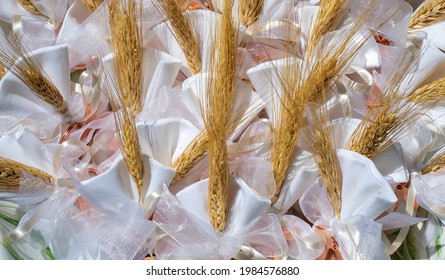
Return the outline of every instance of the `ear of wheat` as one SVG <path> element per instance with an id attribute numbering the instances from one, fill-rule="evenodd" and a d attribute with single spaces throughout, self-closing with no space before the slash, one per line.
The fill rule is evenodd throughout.
<path id="1" fill-rule="evenodd" d="M 230 131 L 230 127 L 232 120 L 231 114 L 236 84 L 237 66 L 236 67 L 237 44 L 238 46 L 237 34 L 232 17 L 233 0 L 229 0 L 223 2 L 223 13 L 219 28 L 216 33 L 217 37 L 215 41 L 214 53 L 212 57 L 211 68 L 211 72 L 208 83 L 205 101 L 207 105 L 204 114 L 205 127 L 208 137 L 209 167 L 209 179 L 208 190 L 210 217 L 211 223 L 216 229 L 220 231 L 224 230 L 226 223 L 226 219 L 229 179 L 227 141 Z"/>
<path id="2" fill-rule="evenodd" d="M 412 16 L 409 25 L 410 29 L 418 29 L 423 28 L 438 22 L 445 20 L 445 0 L 429 0 L 424 3 Z"/>
<path id="3" fill-rule="evenodd" d="M 328 115 L 325 101 L 322 106 L 319 107 L 314 104 L 308 108 L 308 112 L 305 124 L 304 131 L 311 153 L 313 154 L 314 160 L 318 168 L 319 174 L 328 195 L 329 200 L 337 217 L 340 218 L 341 204 L 341 171 L 333 138 L 328 127 Z"/>
<path id="4" fill-rule="evenodd" d="M 55 183 L 56 179 L 49 174 L 36 168 L 6 158 L 0 157 L 0 191 L 4 191 L 13 192 L 17 191 L 21 183 L 22 177 L 24 173 L 31 175 L 44 181 L 50 183 Z"/>
<path id="5" fill-rule="evenodd" d="M 207 134 L 205 130 L 202 130 L 198 135 L 189 145 L 173 164 L 173 168 L 175 168 L 176 172 L 175 176 L 172 182 L 172 184 L 176 183 L 183 179 L 188 173 L 197 163 L 207 151 L 208 147 L 208 138 Z"/>
<path id="6" fill-rule="evenodd" d="M 132 179 L 135 183 L 140 197 L 143 184 L 144 168 L 142 153 L 136 128 L 135 121 L 135 117 L 142 107 L 141 94 L 142 90 L 141 86 L 142 82 L 141 72 L 142 58 L 142 43 L 141 32 L 138 26 L 137 17 L 138 10 L 134 1 L 115 0 L 107 2 L 110 15 L 111 39 L 114 56 L 112 65 L 105 64 L 105 72 L 107 79 L 107 89 L 106 94 L 114 113 L 118 142 L 125 161 Z"/>
<path id="7" fill-rule="evenodd" d="M 367 17 L 375 7 L 374 4 L 364 8 L 364 14 L 359 18 L 355 18 L 353 25 L 338 31 L 336 38 L 329 42 L 320 40 L 319 45 L 310 56 L 305 57 L 306 62 L 296 63 L 290 63 L 285 67 L 281 73 L 277 73 L 281 81 L 278 90 L 284 93 L 280 100 L 281 110 L 276 109 L 273 118 L 278 119 L 278 124 L 273 133 L 273 144 L 270 156 L 274 172 L 276 187 L 276 191 L 272 199 L 272 203 L 276 202 L 280 194 L 286 175 L 297 141 L 300 130 L 303 124 L 304 115 L 302 114 L 306 106 L 310 102 L 320 102 L 323 93 L 328 91 L 334 80 L 338 78 L 343 72 L 351 60 L 371 35 L 367 33 L 362 34 L 362 27 Z"/>
<path id="8" fill-rule="evenodd" d="M 114 69 L 110 69 L 110 67 L 105 67 L 105 72 L 108 78 L 107 87 L 106 91 L 104 92 L 110 103 L 114 116 L 118 143 L 130 175 L 138 190 L 139 196 L 140 196 L 142 190 L 144 173 L 144 167 L 142 154 L 134 118 L 131 110 L 126 104 L 120 92 L 121 92 L 114 74 Z"/>
<path id="9" fill-rule="evenodd" d="M 178 0 L 161 0 L 156 2 L 159 8 L 166 17 L 170 22 L 173 30 L 172 31 L 176 39 L 186 58 L 188 66 L 194 74 L 201 72 L 202 66 L 199 47 L 196 36 L 194 35 L 192 26 L 189 18 L 187 14 L 183 9 Z"/>
<path id="10" fill-rule="evenodd" d="M 87 8 L 90 13 L 93 13 L 97 8 L 101 3 L 102 5 L 103 0 L 82 0 L 82 2 L 86 8 Z"/>
<path id="11" fill-rule="evenodd" d="M 107 2 L 109 11 L 109 16 L 111 35 L 111 44 L 114 55 L 113 61 L 121 94 L 125 103 L 133 117 L 137 115 L 142 109 L 143 104 L 142 99 L 142 69 L 143 47 L 142 32 L 139 26 L 137 17 L 142 15 L 142 7 L 139 3 L 139 9 L 135 1 L 113 0 Z"/>
<path id="12" fill-rule="evenodd" d="M 261 13 L 262 8 L 264 3 L 264 0 L 240 0 L 239 3 L 240 16 L 242 24 L 246 27 L 248 27 L 255 23 L 258 19 Z"/>
<path id="13" fill-rule="evenodd" d="M 36 59 L 30 56 L 29 51 L 19 38 L 12 32 L 7 38 L 7 44 L 0 44 L 0 64 L 13 73 L 17 77 L 39 98 L 52 106 L 54 110 L 64 115 L 68 110 L 64 102 L 63 96 L 57 88 L 51 81 Z"/>
<path id="14" fill-rule="evenodd" d="M 414 92 L 407 96 L 407 99 L 412 102 L 419 103 L 437 102 L 441 99 L 445 98 L 445 77 L 444 77 L 422 87 L 414 91 Z"/>
<path id="15" fill-rule="evenodd" d="M 412 57 L 417 57 L 419 53 L 414 53 L 411 57 L 403 54 L 402 61 L 410 61 L 407 63 L 400 62 L 398 67 L 390 76 L 387 83 L 382 89 L 383 95 L 380 106 L 374 108 L 368 111 L 365 117 L 353 133 L 347 144 L 347 149 L 357 152 L 369 158 L 371 158 L 391 145 L 393 142 L 398 140 L 409 128 L 409 126 L 425 113 L 429 109 L 443 97 L 437 90 L 443 87 L 444 79 L 440 79 L 417 90 L 412 93 L 405 94 L 404 90 L 401 85 L 406 76 L 415 66 L 416 60 Z"/>
<path id="16" fill-rule="evenodd" d="M 42 15 L 40 11 L 38 10 L 34 4 L 35 1 L 33 0 L 17 0 L 18 3 L 26 10 L 31 13 L 38 15 Z"/>

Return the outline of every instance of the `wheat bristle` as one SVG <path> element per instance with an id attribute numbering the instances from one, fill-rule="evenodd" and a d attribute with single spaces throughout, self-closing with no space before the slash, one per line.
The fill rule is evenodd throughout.
<path id="1" fill-rule="evenodd" d="M 101 5 L 104 0 L 82 0 L 82 2 L 86 8 L 87 8 L 90 13 L 92 13 Z"/>
<path id="2" fill-rule="evenodd" d="M 242 24 L 246 27 L 248 27 L 255 23 L 258 19 L 262 10 L 263 4 L 264 4 L 264 0 L 240 0 L 239 3 L 240 16 Z"/>
<path id="3" fill-rule="evenodd" d="M 444 77 L 422 87 L 418 89 L 408 96 L 407 99 L 412 102 L 418 103 L 435 102 L 439 101 L 444 98 L 445 98 L 445 77 Z"/>
<path id="4" fill-rule="evenodd" d="M 435 23 L 440 22 L 445 20 L 445 0 L 429 0 L 420 7 L 412 16 L 409 25 L 410 29 L 418 29 L 426 27 Z"/>
<path id="5" fill-rule="evenodd" d="M 42 15 L 42 13 L 38 10 L 34 4 L 35 1 L 33 0 L 17 0 L 18 3 L 26 10 L 31 13 L 38 15 Z"/>
<path id="6" fill-rule="evenodd" d="M 6 158 L 0 157 L 0 191 L 17 191 L 22 181 L 22 175 L 25 173 L 31 175 L 44 181 L 50 183 L 55 183 L 56 179 L 49 174 L 43 171 L 33 167 Z"/>
<path id="7" fill-rule="evenodd" d="M 161 9 L 167 18 L 170 22 L 173 30 L 173 33 L 181 49 L 185 56 L 188 65 L 191 70 L 194 74 L 200 73 L 202 69 L 202 65 L 199 48 L 196 37 L 193 32 L 192 26 L 190 20 L 188 16 L 182 8 L 178 0 L 160 0 L 158 3 Z"/>

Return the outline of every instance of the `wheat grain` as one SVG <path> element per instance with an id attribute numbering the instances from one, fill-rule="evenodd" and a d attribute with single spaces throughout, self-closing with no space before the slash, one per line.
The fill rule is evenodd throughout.
<path id="1" fill-rule="evenodd" d="M 55 183 L 56 179 L 49 174 L 36 168 L 6 158 L 0 157 L 0 191 L 17 191 L 22 181 L 22 177 L 25 173 L 33 176 L 38 178 L 43 181 L 51 183 Z"/>
<path id="2" fill-rule="evenodd" d="M 438 22 L 445 20 L 445 0 L 429 0 L 422 5 L 412 16 L 409 25 L 410 29 L 418 29 L 423 28 Z"/>
<path id="3" fill-rule="evenodd" d="M 196 37 L 193 32 L 192 26 L 189 18 L 187 14 L 183 10 L 181 6 L 178 2 L 178 0 L 161 0 L 157 2 L 161 11 L 165 14 L 167 18 L 170 22 L 173 30 L 173 33 L 179 45 L 185 56 L 188 65 L 191 70 L 194 74 L 201 72 L 202 64 L 200 56 L 200 52 Z"/>
<path id="4" fill-rule="evenodd" d="M 248 27 L 255 23 L 258 19 L 260 15 L 264 2 L 264 0 L 240 0 L 239 3 L 240 16 L 242 24 L 246 27 Z"/>

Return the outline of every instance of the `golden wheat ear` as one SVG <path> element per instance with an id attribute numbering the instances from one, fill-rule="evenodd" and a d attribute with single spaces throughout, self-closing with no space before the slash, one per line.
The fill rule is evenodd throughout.
<path id="1" fill-rule="evenodd" d="M 305 125 L 303 131 L 306 136 L 307 144 L 313 156 L 319 172 L 319 174 L 327 193 L 335 214 L 340 218 L 341 206 L 341 189 L 342 183 L 341 174 L 341 170 L 337 155 L 335 144 L 329 128 L 328 127 L 328 115 L 325 101 L 323 105 L 319 106 L 315 104 L 310 104 L 307 108 L 306 112 Z"/>
<path id="2" fill-rule="evenodd" d="M 170 22 L 172 30 L 171 30 L 177 42 L 185 56 L 187 63 L 193 74 L 201 73 L 202 65 L 199 46 L 196 35 L 194 34 L 192 25 L 188 15 L 179 0 L 159 0 L 153 3 L 155 3 L 158 9 Z"/>
<path id="3" fill-rule="evenodd" d="M 20 185 L 22 176 L 25 173 L 33 176 L 43 181 L 50 183 L 55 183 L 56 179 L 49 174 L 41 170 L 6 158 L 0 157 L 0 191 L 17 192 Z"/>
<path id="4" fill-rule="evenodd" d="M 82 0 L 82 2 L 86 8 L 87 8 L 90 13 L 92 13 L 101 5 L 104 0 Z"/>
<path id="5" fill-rule="evenodd" d="M 407 99 L 412 102 L 419 103 L 424 103 L 437 102 L 445 98 L 445 77 L 444 77 L 422 87 L 416 90 L 412 93 L 407 96 Z"/>
<path id="6" fill-rule="evenodd" d="M 0 64 L 2 65 L 11 72 L 18 78 L 40 99 L 51 105 L 58 113 L 63 114 L 67 113 L 68 109 L 64 101 L 63 96 L 56 86 L 54 85 L 37 60 L 30 55 L 30 52 L 19 37 L 15 33 L 11 32 L 4 37 L 6 41 L 0 43 Z"/>
<path id="7" fill-rule="evenodd" d="M 440 22 L 445 20 L 445 0 L 430 0 L 426 1 L 419 9 L 418 8 L 412 16 L 409 25 L 410 29 L 418 29 L 426 27 L 435 23 Z"/>
<path id="8" fill-rule="evenodd" d="M 107 4 L 109 12 L 109 22 L 111 34 L 111 48 L 113 52 L 113 61 L 116 77 L 122 98 L 125 104 L 134 118 L 142 109 L 143 105 L 142 96 L 143 96 L 142 89 L 143 84 L 142 77 L 143 44 L 142 31 L 139 25 L 138 18 L 142 18 L 142 1 L 111 0 L 107 0 Z"/>
<path id="9" fill-rule="evenodd" d="M 211 58 L 211 62 L 207 88 L 205 95 L 205 104 L 204 119 L 205 127 L 208 137 L 209 171 L 209 179 L 208 190 L 210 217 L 211 223 L 216 230 L 223 231 L 226 225 L 226 221 L 228 198 L 229 178 L 228 159 L 227 140 L 229 136 L 232 119 L 232 110 L 237 78 L 237 56 L 238 32 L 235 27 L 232 17 L 232 13 L 234 2 L 233 0 L 229 0 L 223 2 L 223 11 L 222 18 L 214 39 L 215 45 L 213 48 L 214 52 Z"/>
<path id="10" fill-rule="evenodd" d="M 107 97 L 114 115 L 118 144 L 128 169 L 131 178 L 137 187 L 139 198 L 141 194 L 145 169 L 144 168 L 142 151 L 140 145 L 134 117 L 131 108 L 127 106 L 121 92 L 117 78 L 115 73 L 114 64 L 110 63 L 104 63 L 104 73 L 106 77 L 105 86 L 103 90 L 104 95 Z"/>
<path id="11" fill-rule="evenodd" d="M 107 2 L 110 15 L 111 45 L 113 53 L 112 61 L 106 61 L 102 64 L 104 69 L 104 73 L 106 78 L 104 93 L 108 99 L 114 115 L 118 142 L 131 177 L 137 187 L 140 200 L 143 183 L 144 171 L 143 157 L 140 145 L 135 122 L 135 117 L 142 108 L 143 103 L 141 99 L 142 87 L 142 36 L 137 17 L 142 14 L 141 2 L 139 2 L 139 8 L 135 1 L 111 0 Z"/>

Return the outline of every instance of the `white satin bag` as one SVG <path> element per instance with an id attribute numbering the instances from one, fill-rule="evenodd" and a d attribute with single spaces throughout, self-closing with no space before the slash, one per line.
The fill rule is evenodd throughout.
<path id="1" fill-rule="evenodd" d="M 208 259 L 226 259 L 234 257 L 244 248 L 255 256 L 270 257 L 283 255 L 288 249 L 281 228 L 279 220 L 273 215 L 264 215 L 270 206 L 270 200 L 259 196 L 256 192 L 249 188 L 243 180 L 231 177 L 229 188 L 227 219 L 227 224 L 223 232 L 217 231 L 211 226 L 208 207 L 208 179 L 198 182 L 177 193 L 176 198 L 167 192 L 161 200 L 155 213 L 154 220 L 166 235 L 161 237 L 161 242 L 155 247 L 155 252 L 164 258 L 172 259 L 177 258 Z"/>

